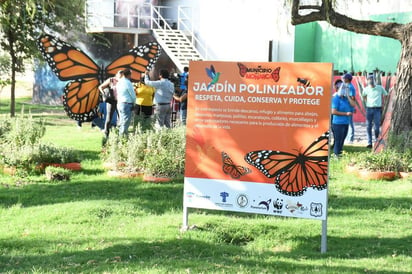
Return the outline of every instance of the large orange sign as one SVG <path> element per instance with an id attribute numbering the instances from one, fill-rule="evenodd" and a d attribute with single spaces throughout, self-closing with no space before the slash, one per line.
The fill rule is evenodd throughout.
<path id="1" fill-rule="evenodd" d="M 330 112 L 332 64 L 326 63 L 268 63 L 195 61 L 190 63 L 186 158 L 185 181 L 185 206 L 239 211 L 321 219 L 326 218 L 326 204 L 328 173 L 328 135 Z"/>

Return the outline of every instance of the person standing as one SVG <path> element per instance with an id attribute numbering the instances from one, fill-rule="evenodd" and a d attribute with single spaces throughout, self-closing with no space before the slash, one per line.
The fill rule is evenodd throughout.
<path id="1" fill-rule="evenodd" d="M 155 94 L 154 100 L 156 105 L 155 111 L 156 119 L 156 123 L 158 127 L 162 127 L 171 128 L 171 112 L 172 114 L 171 102 L 174 92 L 174 85 L 169 79 L 169 72 L 163 68 L 160 72 L 160 80 L 154 81 L 150 81 L 149 77 L 149 73 L 147 70 L 146 72 L 144 81 L 146 85 L 154 87 L 156 89 Z"/>
<path id="2" fill-rule="evenodd" d="M 372 148 L 372 123 L 374 128 L 375 141 L 379 136 L 383 102 L 382 98 L 388 95 L 387 91 L 381 86 L 375 84 L 374 75 L 369 75 L 367 81 L 368 85 L 364 89 L 361 95 L 363 99 L 366 103 L 366 109 L 367 127 L 368 143 L 367 148 Z"/>
<path id="3" fill-rule="evenodd" d="M 179 75 L 180 88 L 182 92 L 187 91 L 187 85 L 189 73 L 189 68 L 184 66 L 183 73 Z"/>
<path id="4" fill-rule="evenodd" d="M 338 92 L 333 96 L 332 101 L 332 110 L 331 114 L 333 115 L 332 122 L 332 129 L 334 136 L 334 142 L 333 151 L 335 156 L 339 157 L 342 152 L 345 138 L 347 134 L 350 121 L 350 118 L 353 114 L 353 108 L 355 105 L 355 101 L 350 97 L 348 89 L 340 88 Z"/>
<path id="5" fill-rule="evenodd" d="M 347 73 L 342 76 L 343 84 L 341 88 L 346 89 L 346 93 L 355 103 L 355 105 L 353 105 L 351 113 L 355 113 L 356 111 L 355 107 L 356 105 L 356 92 L 355 88 L 351 82 L 353 78 L 351 74 Z M 353 121 L 353 116 L 352 114 L 349 118 L 349 127 L 350 131 L 348 131 L 348 138 L 350 143 L 354 143 L 354 139 L 355 131 Z"/>
<path id="6" fill-rule="evenodd" d="M 115 77 L 111 77 L 107 79 L 98 87 L 99 90 L 103 95 L 104 89 L 108 88 L 112 90 L 114 99 L 107 101 L 106 102 L 106 113 L 104 125 L 104 132 L 106 140 L 109 136 L 110 129 L 115 112 L 118 119 L 117 108 L 117 92 L 116 85 L 118 81 L 123 75 L 123 71 L 121 70 L 120 70 L 116 73 Z"/>
<path id="7" fill-rule="evenodd" d="M 153 87 L 149 86 L 144 83 L 144 78 L 138 83 L 137 84 L 135 89 L 137 97 L 137 98 L 135 110 L 135 115 L 140 115 L 143 113 L 145 119 L 149 118 L 152 114 L 153 110 L 153 102 L 154 98 L 155 90 Z"/>
<path id="8" fill-rule="evenodd" d="M 186 89 L 182 89 L 182 84 L 180 87 L 180 92 L 177 88 L 177 92 L 173 95 L 173 97 L 179 104 L 180 120 L 182 124 L 182 125 L 186 125 L 187 113 L 187 97 L 188 95 L 187 90 L 188 76 L 186 79 L 185 85 Z"/>
<path id="9" fill-rule="evenodd" d="M 119 119 L 119 136 L 126 136 L 128 133 L 128 129 L 130 125 L 132 117 L 133 110 L 136 99 L 136 95 L 132 84 L 130 80 L 131 78 L 131 69 L 123 69 L 123 77 L 120 78 L 116 86 L 117 90 L 118 107 Z"/>
<path id="10" fill-rule="evenodd" d="M 335 91 L 332 96 L 332 101 L 334 97 L 335 96 L 336 96 L 338 92 L 339 91 L 341 86 L 342 86 L 343 82 L 341 79 L 337 79 L 334 83 L 334 89 Z M 333 114 L 331 114 L 330 119 L 331 123 L 330 121 L 331 124 L 333 120 Z M 334 135 L 333 128 L 331 126 L 331 130 L 334 137 Z M 332 143 L 331 145 L 332 149 L 334 147 L 334 143 Z M 333 139 L 333 142 L 335 142 L 335 139 Z"/>

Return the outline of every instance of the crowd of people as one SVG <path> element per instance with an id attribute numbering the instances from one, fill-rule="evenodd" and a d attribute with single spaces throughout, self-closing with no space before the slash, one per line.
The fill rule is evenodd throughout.
<path id="1" fill-rule="evenodd" d="M 109 78 L 99 86 L 99 91 L 103 94 L 107 88 L 113 93 L 113 98 L 101 103 L 99 107 L 99 114 L 97 120 L 91 123 L 102 128 L 105 141 L 109 136 L 112 126 L 118 126 L 119 136 L 127 136 L 133 116 L 141 116 L 144 120 L 151 119 L 154 113 L 155 128 L 171 128 L 172 122 L 173 102 L 179 104 L 179 120 L 182 125 L 186 125 L 187 107 L 187 97 L 189 68 L 185 67 L 182 73 L 173 78 L 165 68 L 160 71 L 158 80 L 151 80 L 150 73 L 146 72 L 137 83 L 131 84 L 131 69 L 120 70 L 114 77 Z M 334 83 L 335 92 L 332 97 L 331 128 L 334 137 L 333 154 L 338 157 L 342 154 L 343 147 L 346 140 L 354 142 L 354 133 L 353 116 L 356 111 L 356 91 L 352 83 L 352 74 L 346 73 Z M 367 85 L 360 95 L 366 106 L 366 114 L 368 142 L 367 147 L 372 149 L 373 136 L 377 139 L 380 132 L 380 124 L 384 99 L 389 93 L 381 86 L 376 84 L 374 76 L 370 74 L 367 78 Z M 371 133 L 374 128 L 374 134 Z"/>
<path id="2" fill-rule="evenodd" d="M 337 157 L 341 156 L 345 140 L 349 137 L 350 142 L 354 142 L 354 134 L 353 115 L 356 111 L 356 92 L 352 82 L 351 84 L 353 78 L 351 74 L 347 73 L 342 76 L 342 78 L 335 81 L 334 86 L 335 92 L 332 97 L 332 110 L 331 129 L 334 137 L 333 150 L 333 154 Z M 387 91 L 381 86 L 375 83 L 375 79 L 373 75 L 369 75 L 367 78 L 367 86 L 365 87 L 360 95 L 365 104 L 366 108 L 367 133 L 368 139 L 367 148 L 372 148 L 372 126 L 374 129 L 374 133 L 375 141 L 378 137 L 380 132 L 380 125 L 384 98 L 388 95 Z"/>
<path id="3" fill-rule="evenodd" d="M 180 123 L 186 125 L 187 105 L 187 87 L 189 72 L 188 67 L 184 67 L 183 73 L 171 76 L 169 72 L 164 69 L 160 70 L 159 76 L 159 80 L 151 80 L 150 73 L 147 71 L 138 82 L 132 84 L 132 71 L 129 69 L 119 70 L 116 75 L 105 80 L 98 88 L 104 101 L 100 103 L 97 117 L 92 122 L 92 126 L 97 126 L 101 128 L 104 134 L 104 142 L 108 139 L 111 129 L 117 126 L 119 134 L 121 137 L 127 136 L 130 125 L 134 117 L 140 116 L 145 120 L 151 119 L 154 115 L 156 129 L 172 127 L 172 107 L 175 103 L 179 105 L 180 119 Z M 111 96 L 107 97 L 108 92 Z"/>

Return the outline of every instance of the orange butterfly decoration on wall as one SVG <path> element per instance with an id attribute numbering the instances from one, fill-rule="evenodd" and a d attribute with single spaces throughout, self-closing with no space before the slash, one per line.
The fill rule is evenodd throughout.
<path id="1" fill-rule="evenodd" d="M 140 80 L 141 74 L 151 69 L 160 56 L 161 48 L 156 42 L 152 42 L 133 48 L 110 63 L 106 68 L 100 67 L 86 54 L 79 49 L 49 34 L 39 36 L 38 45 L 43 56 L 53 71 L 61 81 L 70 81 L 65 87 L 63 97 L 63 102 L 64 108 L 69 117 L 75 120 L 82 121 L 91 121 L 96 117 L 98 105 L 101 99 L 99 92 L 98 87 L 106 78 L 112 77 L 120 70 L 128 68 L 132 71 L 132 81 L 136 81 Z"/>

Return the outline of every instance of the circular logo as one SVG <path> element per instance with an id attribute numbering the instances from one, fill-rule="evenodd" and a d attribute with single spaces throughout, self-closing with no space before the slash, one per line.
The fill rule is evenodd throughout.
<path id="1" fill-rule="evenodd" d="M 248 204 L 248 197 L 244 194 L 240 194 L 237 198 L 237 203 L 239 206 L 239 207 L 243 208 L 247 206 Z"/>

